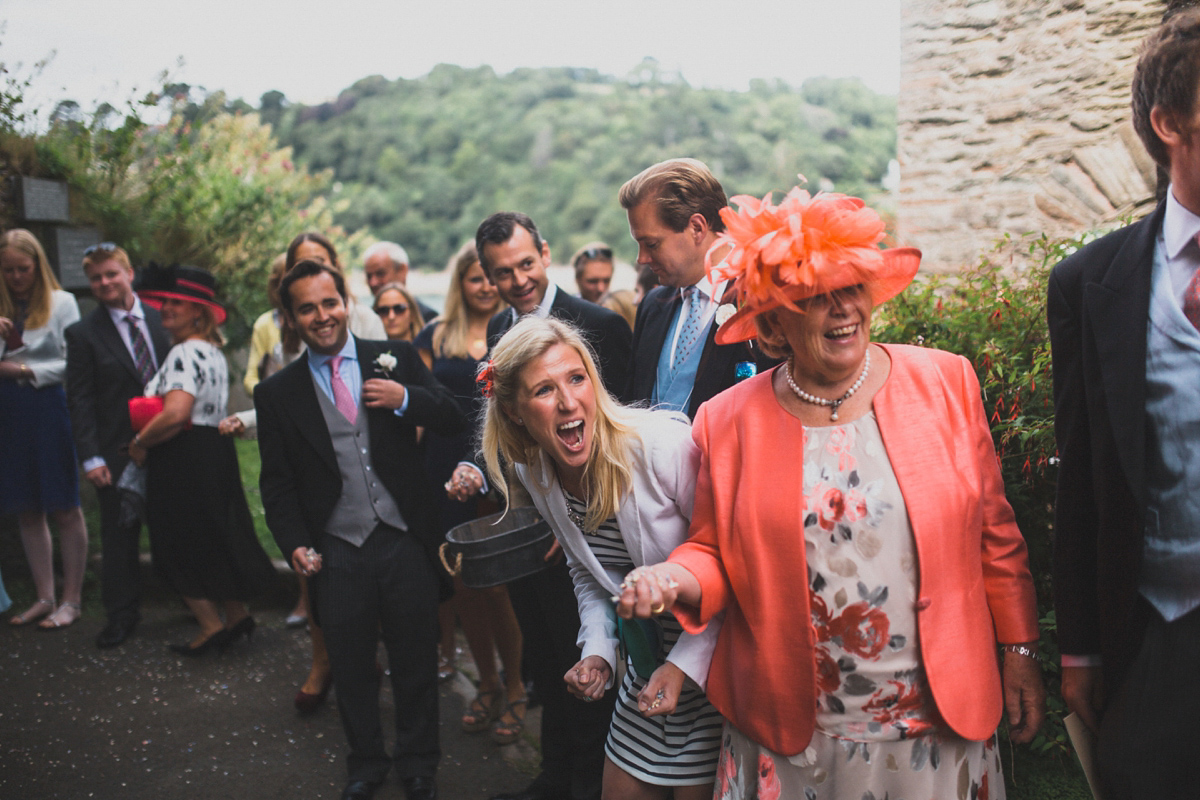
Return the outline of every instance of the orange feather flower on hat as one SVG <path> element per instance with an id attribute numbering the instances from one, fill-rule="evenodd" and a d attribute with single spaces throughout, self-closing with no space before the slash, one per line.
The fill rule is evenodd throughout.
<path id="1" fill-rule="evenodd" d="M 919 264 L 920 252 L 907 247 L 886 252 L 878 247 L 885 234 L 885 225 L 879 214 L 858 198 L 838 193 L 819 193 L 815 196 L 796 186 L 775 206 L 769 193 L 761 199 L 745 195 L 731 197 L 732 206 L 720 210 L 726 229 L 711 248 L 706 261 L 710 281 L 734 280 L 741 310 L 731 320 L 725 333 L 718 332 L 718 340 L 735 341 L 753 337 L 752 315 L 780 306 L 799 311 L 796 301 L 853 285 L 887 282 L 887 298 L 913 278 Z M 723 247 L 731 248 L 719 264 L 712 264 L 712 254 Z"/>

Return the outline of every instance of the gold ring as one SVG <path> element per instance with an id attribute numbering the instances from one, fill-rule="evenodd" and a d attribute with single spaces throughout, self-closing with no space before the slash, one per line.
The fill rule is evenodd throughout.
<path id="1" fill-rule="evenodd" d="M 656 606 L 652 606 L 650 610 L 653 614 L 658 614 L 662 613 L 665 609 L 665 603 L 661 602 Z"/>

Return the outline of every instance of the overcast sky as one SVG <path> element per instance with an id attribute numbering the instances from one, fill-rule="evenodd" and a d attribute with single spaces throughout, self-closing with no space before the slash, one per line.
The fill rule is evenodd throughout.
<path id="1" fill-rule="evenodd" d="M 162 70 L 170 70 L 171 78 L 256 103 L 264 91 L 280 90 L 291 100 L 314 104 L 330 98 L 359 78 L 378 73 L 389 79 L 421 77 L 437 64 L 489 65 L 502 74 L 518 67 L 563 66 L 591 67 L 621 77 L 649 55 L 666 69 L 679 70 L 691 85 L 745 90 L 752 78 L 781 79 L 795 86 L 814 75 L 857 76 L 876 91 L 895 95 L 899 81 L 899 0 L 690 0 L 493 0 L 486 2 L 459 0 L 343 0 L 336 2 L 249 0 L 0 0 L 0 60 L 19 76 L 28 75 L 34 63 L 55 53 L 49 65 L 35 82 L 30 97 L 38 106 L 51 106 L 60 99 L 75 99 L 87 110 L 104 100 L 119 106 L 134 93 L 153 89 Z"/>

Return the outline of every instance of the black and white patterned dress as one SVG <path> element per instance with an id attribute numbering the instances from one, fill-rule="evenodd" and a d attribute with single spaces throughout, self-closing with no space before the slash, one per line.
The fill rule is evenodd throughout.
<path id="1" fill-rule="evenodd" d="M 146 388 L 146 396 L 162 395 L 178 390 L 193 396 L 192 427 L 149 449 L 147 464 L 147 517 L 154 568 L 184 597 L 217 600 L 247 600 L 260 593 L 276 577 L 270 561 L 258 541 L 242 487 L 234 441 L 219 434 L 216 426 L 226 414 L 228 387 L 227 362 L 219 348 L 208 342 L 192 338 L 174 346 Z"/>
<path id="2" fill-rule="evenodd" d="M 624 771 L 649 784 L 669 786 L 697 785 L 713 782 L 720 750 L 723 719 L 701 690 L 685 681 L 675 711 L 667 715 L 645 718 L 639 711 L 637 698 L 650 676 L 640 676 L 627 658 L 625 675 L 618 692 L 617 701 L 605 750 L 608 757 Z M 603 568 L 625 573 L 634 568 L 615 515 L 584 538 Z M 656 618 L 663 631 L 663 642 L 656 662 L 661 667 L 683 630 L 672 614 L 666 613 Z M 566 493 L 567 503 L 575 515 L 585 519 L 587 511 L 583 502 Z"/>

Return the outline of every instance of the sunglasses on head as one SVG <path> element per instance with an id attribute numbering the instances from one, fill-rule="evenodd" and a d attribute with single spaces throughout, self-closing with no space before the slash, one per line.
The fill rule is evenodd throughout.
<path id="1" fill-rule="evenodd" d="M 407 312 L 409 308 L 408 304 L 400 303 L 393 305 L 386 305 L 376 306 L 374 310 L 380 317 L 384 317 L 392 315 L 398 316 Z"/>
<path id="2" fill-rule="evenodd" d="M 580 254 L 578 261 L 589 260 L 607 260 L 611 261 L 612 257 L 612 249 L 605 247 L 593 247 L 585 250 Z"/>
<path id="3" fill-rule="evenodd" d="M 103 242 L 101 243 L 90 246 L 84 250 L 84 256 L 90 256 L 96 252 L 107 253 L 113 252 L 118 246 L 112 242 Z"/>

